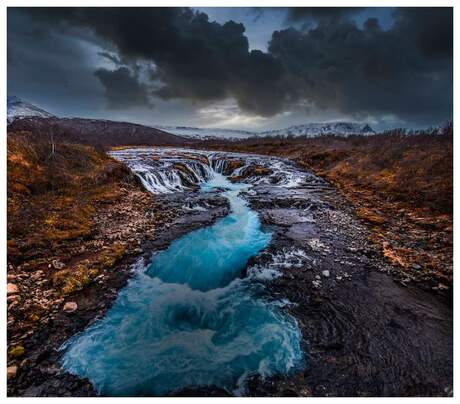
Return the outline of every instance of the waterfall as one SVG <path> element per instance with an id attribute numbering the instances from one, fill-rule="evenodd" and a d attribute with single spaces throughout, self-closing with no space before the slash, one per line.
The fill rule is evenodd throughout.
<path id="1" fill-rule="evenodd" d="M 263 185 L 291 187 L 305 186 L 309 183 L 315 183 L 321 180 L 310 174 L 296 170 L 290 162 L 277 158 L 262 156 L 223 152 L 211 152 L 198 150 L 163 148 L 136 148 L 110 152 L 113 157 L 126 164 L 141 181 L 147 190 L 154 194 L 161 194 L 187 191 L 196 189 L 202 184 L 214 178 L 216 174 L 222 174 L 226 176 L 244 176 L 239 181 L 255 185 Z M 251 170 L 255 167 L 262 167 L 270 169 L 271 173 L 262 175 L 251 175 Z"/>

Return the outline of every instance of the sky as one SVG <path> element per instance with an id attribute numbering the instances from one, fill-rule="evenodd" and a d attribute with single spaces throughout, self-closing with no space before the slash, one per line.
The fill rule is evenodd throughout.
<path id="1" fill-rule="evenodd" d="M 377 130 L 399 127 L 420 128 L 442 124 L 453 119 L 453 8 L 317 8 L 9 8 L 7 32 L 7 95 L 15 95 L 56 115 L 121 120 L 150 125 L 171 125 L 256 130 L 275 129 L 305 123 L 343 120 L 367 123 Z"/>

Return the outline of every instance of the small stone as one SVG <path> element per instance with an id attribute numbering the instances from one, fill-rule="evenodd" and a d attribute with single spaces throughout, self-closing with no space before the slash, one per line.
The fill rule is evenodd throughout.
<path id="1" fill-rule="evenodd" d="M 77 310 L 78 306 L 76 302 L 66 302 L 63 308 L 63 311 L 68 312 L 66 313 L 71 313 Z"/>
<path id="2" fill-rule="evenodd" d="M 20 296 L 16 294 L 15 295 L 11 295 L 7 296 L 7 302 L 10 303 L 14 301 L 16 301 L 20 299 Z"/>
<path id="3" fill-rule="evenodd" d="M 7 280 L 10 281 L 12 281 L 16 279 L 16 275 L 12 274 L 8 274 L 7 276 Z"/>
<path id="4" fill-rule="evenodd" d="M 60 261 L 56 259 L 52 261 L 52 264 L 55 269 L 60 269 L 64 268 L 65 264 Z"/>
<path id="5" fill-rule="evenodd" d="M 320 288 L 321 286 L 321 281 L 315 280 L 312 282 L 312 285 L 316 288 Z"/>
<path id="6" fill-rule="evenodd" d="M 17 373 L 18 368 L 16 367 L 18 366 L 10 366 L 8 367 L 7 368 L 7 379 L 11 379 L 15 377 Z"/>
<path id="7" fill-rule="evenodd" d="M 9 295 L 18 293 L 19 291 L 18 287 L 14 284 L 12 283 L 8 283 L 7 286 L 7 294 Z"/>
<path id="8" fill-rule="evenodd" d="M 322 270 L 322 275 L 325 277 L 329 277 L 330 275 L 330 271 L 328 270 L 324 270 L 323 272 Z"/>

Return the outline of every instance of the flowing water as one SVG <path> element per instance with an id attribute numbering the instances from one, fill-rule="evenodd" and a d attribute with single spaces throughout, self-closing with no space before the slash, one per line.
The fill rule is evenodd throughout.
<path id="1" fill-rule="evenodd" d="M 71 373 L 90 380 L 95 388 L 103 395 L 117 396 L 138 395 L 167 395 L 188 387 L 215 386 L 237 393 L 244 393 L 244 383 L 249 376 L 257 374 L 263 377 L 286 373 L 302 364 L 303 357 L 300 345 L 301 336 L 295 320 L 283 311 L 282 303 L 263 298 L 264 285 L 250 276 L 242 277 L 242 272 L 249 258 L 255 255 L 269 244 L 271 235 L 261 229 L 258 215 L 250 209 L 239 193 L 251 186 L 246 184 L 232 184 L 212 167 L 199 168 L 199 164 L 192 162 L 196 165 L 190 182 L 201 182 L 201 191 L 206 192 L 217 188 L 226 190 L 223 194 L 230 202 L 231 212 L 211 226 L 194 231 L 176 240 L 165 250 L 154 255 L 148 265 L 139 264 L 134 275 L 125 288 L 121 290 L 114 304 L 104 317 L 64 344 L 63 367 Z M 143 166 L 138 168 L 137 174 L 142 173 L 146 184 L 166 192 L 184 188 L 183 173 L 169 171 L 155 177 Z"/>

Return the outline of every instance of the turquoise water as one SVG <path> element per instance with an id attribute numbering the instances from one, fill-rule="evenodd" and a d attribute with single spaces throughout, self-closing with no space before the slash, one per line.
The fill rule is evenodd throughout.
<path id="1" fill-rule="evenodd" d="M 62 365 L 69 372 L 90 380 L 97 391 L 104 395 L 125 396 L 165 395 L 190 386 L 215 386 L 240 393 L 248 376 L 258 373 L 264 376 L 287 372 L 301 364 L 300 333 L 294 320 L 283 312 L 278 303 L 265 300 L 261 297 L 262 285 L 247 278 L 240 277 L 248 259 L 267 246 L 271 235 L 262 231 L 257 214 L 249 208 L 238 193 L 248 185 L 231 183 L 219 173 L 201 187 L 204 192 L 216 187 L 226 188 L 224 195 L 230 200 L 231 213 L 211 226 L 194 231 L 173 242 L 168 249 L 155 255 L 147 268 L 138 270 L 125 288 L 121 290 L 114 304 L 104 317 L 70 340 L 65 344 Z"/>

